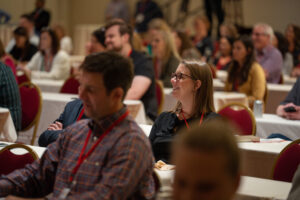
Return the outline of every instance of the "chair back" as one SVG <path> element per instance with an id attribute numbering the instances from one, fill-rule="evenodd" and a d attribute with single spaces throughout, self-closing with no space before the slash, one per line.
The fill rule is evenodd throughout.
<path id="1" fill-rule="evenodd" d="M 285 147 L 280 153 L 275 161 L 272 173 L 272 178 L 275 180 L 288 182 L 292 182 L 292 179 L 300 163 L 300 139 L 294 141 Z"/>
<path id="2" fill-rule="evenodd" d="M 230 121 L 237 127 L 240 132 L 241 135 L 255 135 L 256 133 L 256 122 L 253 114 L 251 110 L 246 106 L 242 104 L 238 103 L 229 103 L 219 110 L 218 113 L 219 114 Z"/>
<path id="3" fill-rule="evenodd" d="M 22 124 L 21 131 L 25 131 L 28 130 L 34 126 L 33 136 L 32 137 L 31 143 L 33 146 L 35 138 L 40 118 L 41 111 L 42 107 L 42 100 L 41 93 L 39 87 L 34 84 L 30 82 L 24 82 L 26 83 L 22 83 L 19 87 L 21 99 L 22 113 Z"/>
<path id="4" fill-rule="evenodd" d="M 282 72 L 280 75 L 279 83 L 277 84 L 284 84 L 284 78 Z"/>
<path id="5" fill-rule="evenodd" d="M 164 95 L 163 84 L 160 80 L 155 80 L 156 92 L 156 96 L 158 108 L 158 113 L 159 115 L 162 111 L 164 103 L 164 97 L 165 99 Z"/>
<path id="6" fill-rule="evenodd" d="M 26 82 L 30 82 L 31 80 L 28 75 L 23 72 L 18 70 L 16 74 L 16 78 L 17 78 L 18 85 L 22 85 L 21 84 Z"/>
<path id="7" fill-rule="evenodd" d="M 38 159 L 38 155 L 29 147 L 25 145 L 21 144 L 13 144 L 7 146 L 0 150 L 0 163 L 2 163 L 0 166 L 0 175 L 6 175 L 14 171 L 14 170 L 24 168 L 26 164 L 29 164 Z M 20 148 L 25 150 L 29 152 L 24 154 L 18 155 L 20 154 L 15 154 L 10 150 L 18 148 Z"/>
<path id="8" fill-rule="evenodd" d="M 78 94 L 79 82 L 75 77 L 75 76 L 71 75 L 73 76 L 71 76 L 65 81 L 60 90 L 60 93 L 77 94 Z"/>

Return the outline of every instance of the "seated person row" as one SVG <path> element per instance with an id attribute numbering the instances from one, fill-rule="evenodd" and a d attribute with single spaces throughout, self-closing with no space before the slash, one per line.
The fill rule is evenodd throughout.
<path id="1" fill-rule="evenodd" d="M 153 69 L 151 59 L 145 55 L 132 49 L 130 41 L 132 31 L 129 26 L 122 21 L 116 20 L 118 21 L 112 21 L 107 24 L 105 28 L 98 29 L 93 32 L 91 42 L 89 45 L 88 52 L 104 51 L 105 46 L 107 49 L 120 53 L 123 57 L 130 57 L 134 65 L 134 77 L 133 82 L 125 98 L 130 100 L 141 99 L 145 107 L 146 113 L 151 120 L 155 119 L 157 111 L 157 104 L 156 100 Z M 82 103 L 79 99 L 69 103 L 68 103 L 63 112 L 57 120 L 49 126 L 47 130 L 42 133 L 39 139 L 39 146 L 46 146 L 55 141 L 64 128 L 75 122 L 82 111 Z M 105 33 L 107 35 L 104 46 L 103 43 Z"/>
<path id="2" fill-rule="evenodd" d="M 184 127 L 189 128 L 190 123 L 195 120 L 201 125 L 206 120 L 214 118 L 218 116 L 214 111 L 215 111 L 213 99 L 213 83 L 212 74 L 210 68 L 207 64 L 202 62 L 185 60 L 180 63 L 175 73 L 172 74 L 171 82 L 173 87 L 173 95 L 178 101 L 176 106 L 173 111 L 164 112 L 156 119 L 149 136 L 154 154 L 156 160 L 162 160 L 167 163 L 170 162 L 170 145 L 179 129 Z"/>
<path id="3" fill-rule="evenodd" d="M 28 165 L 23 169 L 17 170 L 5 176 L 0 176 L 0 197 L 11 195 L 16 195 L 21 197 L 40 198 L 52 193 L 51 199 L 154 199 L 153 157 L 149 140 L 132 118 L 128 114 L 127 108 L 122 103 L 133 78 L 133 65 L 127 58 L 111 52 L 88 55 L 81 67 L 79 95 L 83 103 L 84 112 L 90 119 L 81 120 L 65 129 L 56 142 L 48 146 L 41 159 Z"/>
<path id="4" fill-rule="evenodd" d="M 68 55 L 65 51 L 61 51 L 59 41 L 55 33 L 52 29 L 48 28 L 44 28 L 41 32 L 40 39 L 39 51 L 35 54 L 27 65 L 22 65 L 21 67 L 23 71 L 33 78 L 53 79 L 58 80 L 63 80 L 69 77 L 70 73 L 70 59 Z"/>
<path id="5" fill-rule="evenodd" d="M 263 69 L 260 64 L 255 61 L 255 57 L 254 48 L 253 44 L 250 38 L 246 36 L 242 36 L 234 42 L 233 47 L 233 61 L 229 68 L 227 80 L 225 84 L 225 91 L 235 91 L 246 94 L 248 98 L 249 106 L 252 107 L 255 100 L 263 100 L 266 92 L 266 80 Z"/>

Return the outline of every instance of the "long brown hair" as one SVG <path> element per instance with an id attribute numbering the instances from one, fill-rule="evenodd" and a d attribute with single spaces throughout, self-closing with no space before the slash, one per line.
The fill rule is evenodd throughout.
<path id="1" fill-rule="evenodd" d="M 197 117 L 201 116 L 202 113 L 213 112 L 215 111 L 213 97 L 213 82 L 212 73 L 210 68 L 208 64 L 200 61 L 194 60 L 184 60 L 179 64 L 182 64 L 189 70 L 191 75 L 195 80 L 200 80 L 201 82 L 201 86 L 196 92 L 194 96 L 194 109 L 193 117 Z M 178 101 L 176 106 L 173 112 L 177 112 L 182 109 L 181 108 L 181 102 Z"/>

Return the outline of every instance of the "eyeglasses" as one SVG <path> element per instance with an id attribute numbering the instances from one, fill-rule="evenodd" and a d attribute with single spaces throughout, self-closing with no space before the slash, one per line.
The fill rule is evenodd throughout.
<path id="1" fill-rule="evenodd" d="M 252 32 L 252 36 L 253 35 L 257 37 L 264 36 L 268 35 L 266 33 Z"/>
<path id="2" fill-rule="evenodd" d="M 172 73 L 171 75 L 171 79 L 175 78 L 177 81 L 180 80 L 187 78 L 189 78 L 193 80 L 194 80 L 196 79 L 191 76 L 186 74 L 184 74 L 180 72 L 181 73 Z"/>

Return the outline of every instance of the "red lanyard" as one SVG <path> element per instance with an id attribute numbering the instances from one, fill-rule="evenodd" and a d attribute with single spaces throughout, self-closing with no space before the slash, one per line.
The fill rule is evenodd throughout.
<path id="1" fill-rule="evenodd" d="M 132 53 L 132 49 L 131 49 L 128 54 L 128 57 L 130 57 Z"/>
<path id="2" fill-rule="evenodd" d="M 181 113 L 183 117 L 187 128 L 189 129 L 189 125 L 183 113 L 183 110 L 181 110 Z M 199 125 L 201 125 L 203 120 L 204 114 L 203 112 L 200 119 Z"/>
<path id="3" fill-rule="evenodd" d="M 70 175 L 69 180 L 71 183 L 73 180 L 74 175 L 76 174 L 80 166 L 84 161 L 87 157 L 88 158 L 95 149 L 107 134 L 118 124 L 125 119 L 128 114 L 129 114 L 128 110 L 119 118 L 107 129 L 105 131 L 98 139 L 87 153 L 85 155 L 84 153 L 90 137 L 92 132 L 91 128 L 89 131 L 83 147 L 81 151 L 80 155 L 75 167 L 73 169 L 71 173 L 71 177 Z"/>
<path id="4" fill-rule="evenodd" d="M 79 121 L 82 117 L 84 113 L 84 109 L 83 107 L 76 121 Z"/>

